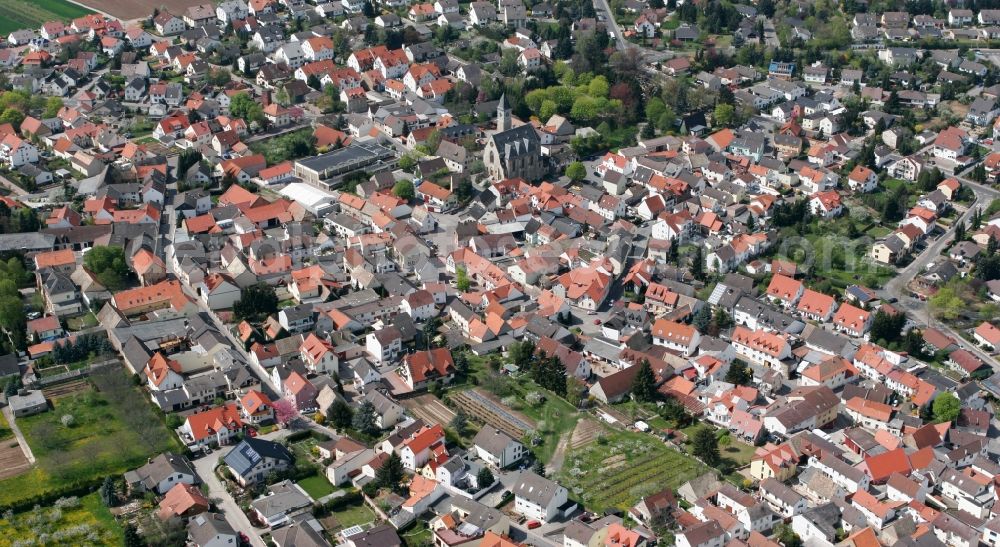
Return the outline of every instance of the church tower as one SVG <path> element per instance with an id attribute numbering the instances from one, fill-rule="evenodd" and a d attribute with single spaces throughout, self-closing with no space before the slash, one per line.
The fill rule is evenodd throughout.
<path id="1" fill-rule="evenodd" d="M 497 107 L 497 119 L 496 124 L 497 128 L 497 132 L 503 132 L 512 128 L 511 117 L 511 109 L 506 99 L 505 94 L 503 94 Z"/>

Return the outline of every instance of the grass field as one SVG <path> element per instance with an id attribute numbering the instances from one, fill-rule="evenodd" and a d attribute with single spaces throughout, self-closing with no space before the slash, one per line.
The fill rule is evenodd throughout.
<path id="1" fill-rule="evenodd" d="M 37 30 L 43 23 L 53 20 L 67 21 L 93 12 L 92 11 L 63 0 L 0 0 L 0 32 L 5 36 L 11 32 L 21 29 L 30 29 Z"/>
<path id="2" fill-rule="evenodd" d="M 358 504 L 345 507 L 331 514 L 336 520 L 341 529 L 345 529 L 357 525 L 363 525 L 376 520 L 376 514 L 362 502 L 358 502 Z"/>
<path id="3" fill-rule="evenodd" d="M 336 490 L 325 477 L 319 475 L 315 475 L 301 480 L 297 483 L 315 500 L 318 500 L 332 493 Z"/>
<path id="4" fill-rule="evenodd" d="M 79 498 L 68 498 L 57 503 L 55 507 L 37 508 L 17 514 L 8 519 L 0 519 L 0 534 L 4 545 L 31 544 L 48 545 L 120 545 L 123 540 L 123 530 L 95 493 Z"/>
<path id="5" fill-rule="evenodd" d="M 667 487 L 675 488 L 706 471 L 706 467 L 695 460 L 670 448 L 647 434 L 613 431 L 609 429 L 601 439 L 582 448 L 569 453 L 558 479 L 570 492 L 572 498 L 584 504 L 588 509 L 598 512 L 613 508 L 627 510 L 644 496 L 656 493 Z M 593 473 L 594 469 L 600 469 L 601 473 Z"/>
<path id="6" fill-rule="evenodd" d="M 165 427 L 141 393 L 122 372 L 110 371 L 95 378 L 103 392 L 88 387 L 82 391 L 56 398 L 52 402 L 54 409 L 38 415 L 19 419 L 18 423 L 37 459 L 36 466 L 24 474 L 0 481 L 0 506 L 62 486 L 107 475 L 117 475 L 145 463 L 147 458 L 166 450 L 180 450 L 180 443 Z M 63 422 L 63 416 L 72 416 L 72 425 L 66 426 Z"/>

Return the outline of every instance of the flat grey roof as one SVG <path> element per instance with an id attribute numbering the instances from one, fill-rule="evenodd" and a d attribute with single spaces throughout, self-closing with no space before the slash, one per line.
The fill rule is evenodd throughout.
<path id="1" fill-rule="evenodd" d="M 298 164 L 313 171 L 321 172 L 337 168 L 343 168 L 353 164 L 364 165 L 392 155 L 392 151 L 380 145 L 365 143 L 359 143 L 310 158 L 298 160 Z"/>

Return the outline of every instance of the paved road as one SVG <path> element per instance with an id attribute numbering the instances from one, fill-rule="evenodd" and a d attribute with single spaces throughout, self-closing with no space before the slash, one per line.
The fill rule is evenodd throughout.
<path id="1" fill-rule="evenodd" d="M 243 532 L 249 537 L 251 544 L 255 547 L 265 547 L 265 543 L 261 538 L 257 529 L 253 527 L 249 519 L 226 489 L 223 483 L 215 473 L 215 469 L 221 459 L 227 452 L 227 448 L 221 448 L 192 462 L 198 475 L 208 488 L 208 496 L 212 499 L 217 501 L 217 511 L 223 514 L 236 531 Z M 259 437 L 270 440 L 278 440 L 288 435 L 289 430 L 279 430 Z"/>
<path id="2" fill-rule="evenodd" d="M 675 53 L 668 51 L 658 51 L 646 48 L 629 42 L 625 39 L 621 28 L 616 20 L 607 0 L 594 0 L 594 7 L 599 11 L 603 11 L 605 18 L 605 23 L 615 42 L 616 49 L 623 51 L 629 48 L 635 48 L 642 52 L 644 59 L 646 63 L 653 63 L 674 57 Z"/>
<path id="3" fill-rule="evenodd" d="M 955 177 L 974 191 L 975 198 L 968 210 L 952 223 L 952 227 L 930 244 L 907 266 L 901 270 L 879 291 L 884 298 L 894 297 L 898 299 L 898 304 L 927 325 L 939 329 L 952 336 L 966 348 L 995 369 L 1000 372 L 1000 363 L 995 359 L 970 343 L 965 343 L 960 333 L 935 319 L 930 312 L 928 303 L 912 297 L 906 286 L 914 277 L 918 275 L 933 261 L 941 257 L 941 252 L 954 237 L 954 228 L 961 222 L 968 222 L 976 208 L 986 208 L 992 199 L 1000 198 L 1000 191 L 973 181 L 960 174 Z"/>

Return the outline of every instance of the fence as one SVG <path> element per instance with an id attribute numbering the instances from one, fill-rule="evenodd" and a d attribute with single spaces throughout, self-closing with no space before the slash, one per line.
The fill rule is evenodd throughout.
<path id="1" fill-rule="evenodd" d="M 73 370 L 63 373 L 47 377 L 40 378 L 37 383 L 41 387 L 46 387 L 83 378 L 89 376 L 92 371 L 108 366 L 119 363 L 119 359 L 112 359 L 98 363 L 94 363 L 84 368 Z"/>

